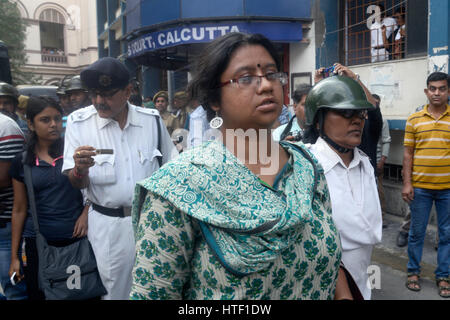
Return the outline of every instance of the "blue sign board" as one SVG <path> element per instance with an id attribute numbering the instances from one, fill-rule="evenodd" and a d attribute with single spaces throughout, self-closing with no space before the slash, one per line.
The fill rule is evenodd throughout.
<path id="1" fill-rule="evenodd" d="M 225 22 L 223 23 L 214 23 L 192 24 L 149 33 L 141 36 L 129 42 L 128 47 L 128 57 L 132 58 L 143 54 L 149 52 L 179 45 L 210 42 L 216 38 L 231 32 L 259 33 L 276 42 L 296 42 L 302 40 L 302 24 L 298 22 Z"/>

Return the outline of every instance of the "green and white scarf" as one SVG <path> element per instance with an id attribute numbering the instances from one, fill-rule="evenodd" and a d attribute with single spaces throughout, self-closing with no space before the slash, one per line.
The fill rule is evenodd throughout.
<path id="1" fill-rule="evenodd" d="M 291 156 L 289 163 L 293 171 L 284 181 L 284 194 L 262 184 L 260 179 L 236 158 L 221 142 L 211 141 L 198 147 L 188 150 L 172 161 L 168 163 L 150 177 L 137 183 L 132 214 L 135 233 L 139 222 L 140 211 L 147 192 L 152 192 L 166 199 L 177 208 L 198 221 L 206 240 L 225 268 L 236 275 L 242 276 L 265 269 L 277 258 L 282 250 L 288 247 L 303 229 L 305 223 L 312 220 L 314 212 L 313 208 L 314 196 L 319 174 L 323 176 L 323 170 L 302 143 L 280 142 Z"/>

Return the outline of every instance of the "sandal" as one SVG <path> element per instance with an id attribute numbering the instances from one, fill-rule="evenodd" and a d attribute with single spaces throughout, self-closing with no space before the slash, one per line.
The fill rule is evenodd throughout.
<path id="1" fill-rule="evenodd" d="M 405 284 L 407 288 L 409 290 L 417 292 L 421 290 L 420 281 L 419 283 L 420 275 L 416 274 L 408 274 L 408 276 L 407 280 Z M 413 277 L 415 276 L 418 278 L 416 279 L 411 279 L 409 278 Z"/>
<path id="2" fill-rule="evenodd" d="M 450 282 L 450 279 L 448 278 L 439 278 L 435 280 L 438 287 L 438 293 L 441 297 L 445 298 L 449 298 L 450 296 L 450 285 L 441 285 L 440 283 L 445 281 L 446 283 Z M 447 291 L 447 293 L 444 293 L 444 291 Z"/>

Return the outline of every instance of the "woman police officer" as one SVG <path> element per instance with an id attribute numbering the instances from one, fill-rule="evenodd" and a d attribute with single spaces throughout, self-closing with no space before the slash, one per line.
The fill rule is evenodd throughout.
<path id="1" fill-rule="evenodd" d="M 343 253 L 342 262 L 355 281 L 364 299 L 370 299 L 371 291 L 367 284 L 368 278 L 367 269 L 370 265 L 372 248 L 377 243 L 381 241 L 382 224 L 381 219 L 381 211 L 373 168 L 367 155 L 356 147 L 360 144 L 367 111 L 375 108 L 367 99 L 366 93 L 358 82 L 347 76 L 336 75 L 325 79 L 317 83 L 310 92 L 306 100 L 306 122 L 305 143 L 315 143 L 309 148 L 323 167 L 328 185 L 331 198 L 333 218 L 340 233 Z M 342 65 L 340 74 L 348 74 L 348 69 Z"/>

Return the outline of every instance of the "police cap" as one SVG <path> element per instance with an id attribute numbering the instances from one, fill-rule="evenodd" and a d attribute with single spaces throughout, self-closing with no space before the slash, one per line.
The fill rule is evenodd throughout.
<path id="1" fill-rule="evenodd" d="M 153 98 L 153 102 L 156 103 L 156 100 L 161 97 L 165 99 L 167 102 L 169 98 L 168 97 L 168 92 L 166 91 L 160 91 L 156 93 Z"/>
<path id="2" fill-rule="evenodd" d="M 130 83 L 130 75 L 128 70 L 122 62 L 115 58 L 111 57 L 105 57 L 98 60 L 82 71 L 80 75 L 82 81 L 88 89 L 95 89 L 104 91 L 108 91 L 114 89 L 123 88 Z"/>

